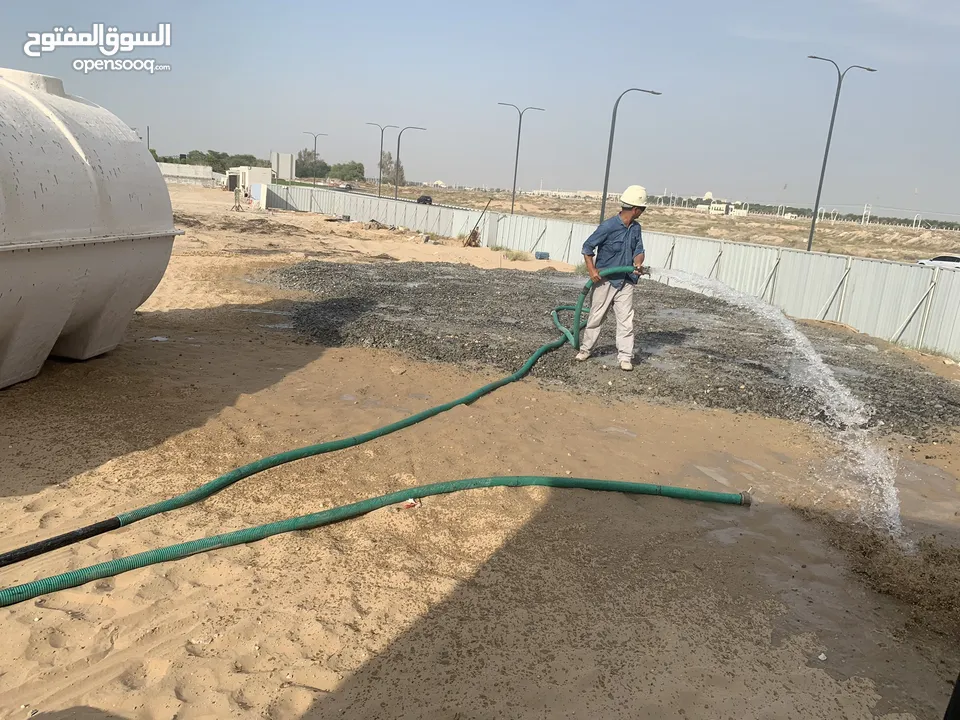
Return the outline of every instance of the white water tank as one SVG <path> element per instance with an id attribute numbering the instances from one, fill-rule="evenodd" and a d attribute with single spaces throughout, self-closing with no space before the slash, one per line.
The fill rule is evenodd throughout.
<path id="1" fill-rule="evenodd" d="M 156 289 L 168 264 L 175 234 L 169 193 L 155 160 L 133 130 L 104 108 L 65 93 L 61 79 L 0 68 L 0 388 L 35 377 L 49 355 L 84 361 L 117 347 L 135 311 Z"/>

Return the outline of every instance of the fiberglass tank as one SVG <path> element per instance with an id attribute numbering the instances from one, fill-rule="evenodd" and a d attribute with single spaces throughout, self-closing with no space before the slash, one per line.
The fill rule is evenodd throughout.
<path id="1" fill-rule="evenodd" d="M 61 79 L 0 68 L 0 388 L 35 377 L 49 355 L 84 361 L 117 347 L 135 311 L 157 288 L 169 261 L 175 234 L 169 193 L 156 163 L 135 132 L 107 110 L 81 98 L 65 94 Z"/>

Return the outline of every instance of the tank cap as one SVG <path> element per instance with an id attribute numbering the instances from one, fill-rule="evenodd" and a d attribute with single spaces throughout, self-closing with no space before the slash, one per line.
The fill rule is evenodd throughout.
<path id="1" fill-rule="evenodd" d="M 61 78 L 51 76 L 5 68 L 0 68 L 0 78 L 34 92 L 51 94 L 62 97 L 66 96 Z"/>

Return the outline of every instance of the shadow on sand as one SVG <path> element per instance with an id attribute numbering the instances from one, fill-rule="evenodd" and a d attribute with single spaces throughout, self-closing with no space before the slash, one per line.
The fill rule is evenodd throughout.
<path id="1" fill-rule="evenodd" d="M 349 678 L 333 693 L 319 696 L 304 718 L 573 718 L 860 717 L 862 713 L 913 713 L 919 718 L 940 719 L 948 702 L 960 656 L 950 638 L 917 627 L 901 603 L 873 592 L 849 576 L 845 557 L 831 545 L 828 529 L 772 504 L 750 509 L 662 499 L 568 490 L 554 492 L 547 505 L 480 568 L 386 647 L 358 648 L 369 660 L 355 668 L 342 668 Z M 370 577 L 390 573 L 387 566 L 365 568 Z M 376 603 L 378 590 L 373 586 L 364 602 Z M 938 528 L 914 526 L 921 535 L 936 532 Z"/>
<path id="2" fill-rule="evenodd" d="M 48 712 L 43 712 L 32 716 L 32 720 L 128 720 L 124 717 L 110 712 L 87 706 L 79 706 L 60 711 Z"/>
<path id="3" fill-rule="evenodd" d="M 207 309 L 143 313 L 134 318 L 123 343 L 111 353 L 83 362 L 50 360 L 37 378 L 0 391 L 0 496 L 27 496 L 126 454 L 151 448 L 178 434 L 200 426 L 242 396 L 257 393 L 322 356 L 324 346 L 293 343 L 283 330 L 289 325 L 292 304 L 283 300 L 256 305 L 228 305 Z M 340 298 L 316 303 L 322 308 L 328 305 L 333 331 L 326 334 L 327 346 L 340 346 L 342 339 L 335 329 L 353 322 L 372 307 L 372 301 L 358 298 Z"/>

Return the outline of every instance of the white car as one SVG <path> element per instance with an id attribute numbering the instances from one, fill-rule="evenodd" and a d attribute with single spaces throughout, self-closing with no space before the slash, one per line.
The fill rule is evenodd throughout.
<path id="1" fill-rule="evenodd" d="M 960 269 L 960 255 L 942 255 L 931 259 L 919 260 L 917 264 L 925 266 L 934 266 Z"/>

